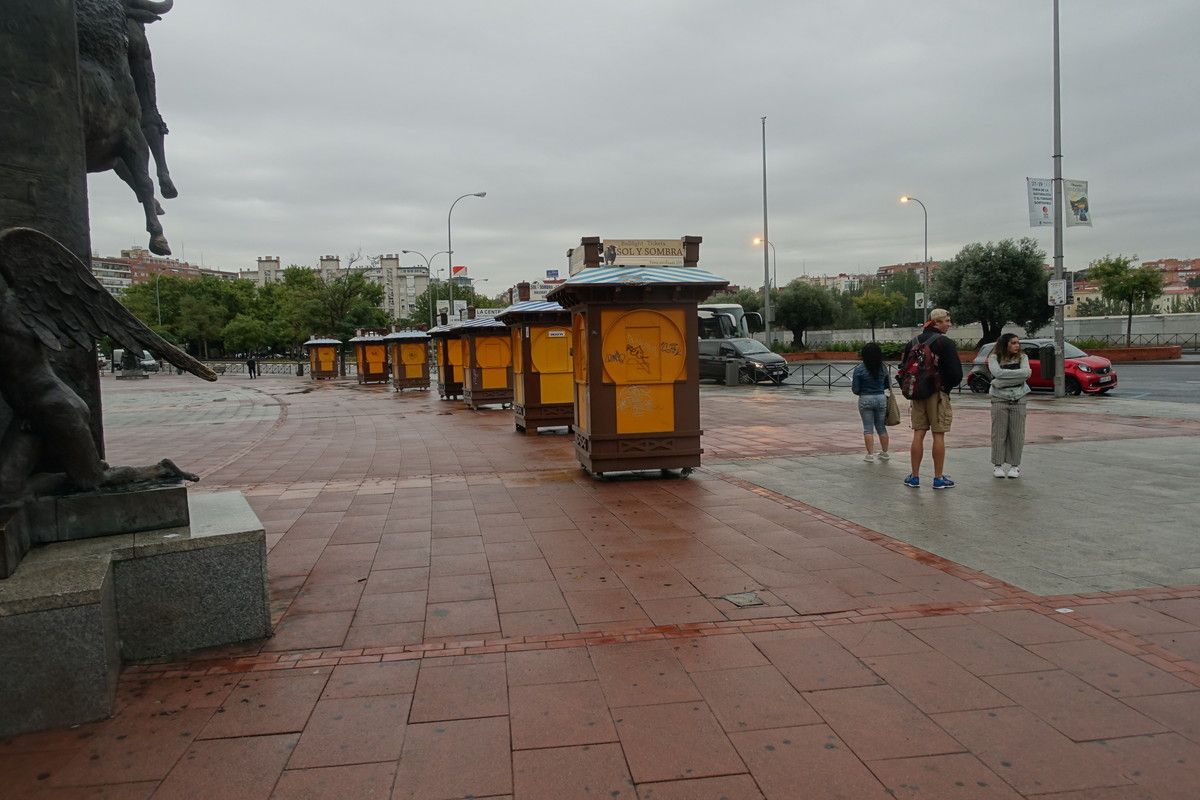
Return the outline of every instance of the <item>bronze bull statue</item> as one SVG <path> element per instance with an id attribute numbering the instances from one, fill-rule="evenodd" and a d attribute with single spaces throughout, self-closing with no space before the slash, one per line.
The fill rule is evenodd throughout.
<path id="1" fill-rule="evenodd" d="M 157 107 L 154 73 L 145 28 L 173 8 L 172 0 L 76 0 L 82 105 L 88 172 L 113 171 L 132 188 L 144 210 L 150 250 L 157 255 L 170 255 L 170 248 L 158 218 L 164 211 L 155 197 L 155 188 L 149 173 L 149 158 L 154 155 L 161 194 L 168 199 L 178 195 L 166 166 L 163 137 L 168 132 Z"/>

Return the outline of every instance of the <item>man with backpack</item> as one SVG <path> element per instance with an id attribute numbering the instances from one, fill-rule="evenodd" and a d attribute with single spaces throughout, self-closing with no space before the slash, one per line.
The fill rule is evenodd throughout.
<path id="1" fill-rule="evenodd" d="M 948 310 L 933 309 L 922 333 L 909 342 L 903 353 L 897 375 L 902 394 L 911 401 L 911 417 L 913 436 L 910 452 L 912 473 L 904 479 L 905 486 L 920 488 L 920 468 L 924 452 L 925 433 L 933 431 L 932 453 L 934 465 L 933 490 L 954 488 L 955 482 L 944 473 L 945 449 L 945 433 L 950 430 L 953 418 L 949 392 L 961 382 L 963 374 L 956 344 L 946 334 L 952 325 Z"/>

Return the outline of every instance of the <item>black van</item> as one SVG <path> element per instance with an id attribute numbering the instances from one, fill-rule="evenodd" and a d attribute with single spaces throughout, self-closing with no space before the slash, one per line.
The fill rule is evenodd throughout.
<path id="1" fill-rule="evenodd" d="M 777 385 L 782 383 L 789 375 L 788 362 L 780 355 L 772 351 L 759 341 L 747 338 L 727 339 L 700 339 L 699 344 L 699 378 L 713 378 L 719 383 L 725 383 L 727 361 L 734 360 L 739 362 L 739 382 L 747 384 L 770 381 Z"/>

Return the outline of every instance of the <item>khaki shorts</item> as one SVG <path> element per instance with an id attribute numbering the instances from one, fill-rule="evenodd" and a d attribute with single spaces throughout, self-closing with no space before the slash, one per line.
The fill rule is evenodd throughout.
<path id="1" fill-rule="evenodd" d="M 938 391 L 931 397 L 919 400 L 911 400 L 911 424 L 914 431 L 931 430 L 936 433 L 943 433 L 950 430 L 953 418 L 953 414 L 949 395 L 944 392 Z"/>

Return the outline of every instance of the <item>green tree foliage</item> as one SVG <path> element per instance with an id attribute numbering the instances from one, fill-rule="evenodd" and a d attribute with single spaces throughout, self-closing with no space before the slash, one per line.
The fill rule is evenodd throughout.
<path id="1" fill-rule="evenodd" d="M 762 304 L 762 295 L 761 290 L 757 291 L 747 288 L 743 288 L 736 292 L 719 292 L 709 297 L 703 304 L 738 304 L 747 312 L 761 312 Z"/>
<path id="2" fill-rule="evenodd" d="M 1010 239 L 995 243 L 973 243 L 966 246 L 951 260 L 943 263 L 932 279 L 932 301 L 935 306 L 947 308 L 958 324 L 979 322 L 984 330 L 977 346 L 997 340 L 1004 325 L 1011 322 L 1022 325 L 1027 331 L 1034 331 L 1046 324 L 1054 314 L 1047 302 L 1047 282 L 1049 276 L 1044 267 L 1046 257 L 1033 239 L 1026 237 L 1017 242 Z"/>
<path id="3" fill-rule="evenodd" d="M 813 285 L 803 281 L 793 281 L 780 292 L 775 313 L 777 323 L 793 332 L 794 341 L 797 346 L 803 346 L 806 331 L 832 322 L 836 312 L 836 305 L 830 292 L 823 287 Z"/>
<path id="4" fill-rule="evenodd" d="M 1102 295 L 1105 299 L 1123 304 L 1127 311 L 1127 347 L 1131 340 L 1132 317 L 1139 303 L 1151 303 L 1161 295 L 1163 286 L 1163 277 L 1161 272 L 1152 268 L 1144 267 L 1134 268 L 1135 256 L 1131 257 L 1108 255 L 1089 264 L 1089 277 L 1098 284 Z"/>
<path id="5" fill-rule="evenodd" d="M 268 324 L 262 320 L 245 314 L 238 314 L 223 328 L 222 337 L 226 350 L 241 353 L 256 353 L 261 351 L 270 343 L 271 333 Z"/>
<path id="6" fill-rule="evenodd" d="M 890 321 L 906 305 L 904 296 L 897 292 L 884 292 L 873 288 L 853 299 L 854 304 L 863 318 L 867 320 L 871 328 L 872 336 L 874 342 L 876 324 L 881 321 Z"/>
<path id="7" fill-rule="evenodd" d="M 360 327 L 384 328 L 390 321 L 387 314 L 378 307 L 383 297 L 383 288 L 367 280 L 362 271 L 349 271 L 328 282 L 313 270 L 293 265 L 284 270 L 280 281 L 260 287 L 246 280 L 223 280 L 209 276 L 189 281 L 175 276 L 160 276 L 128 288 L 120 300 L 139 319 L 169 340 L 185 345 L 193 354 L 208 358 L 212 350 L 246 352 L 269 350 L 281 353 L 294 353 L 302 342 L 314 333 L 330 335 L 345 341 Z"/>
<path id="8" fill-rule="evenodd" d="M 923 291 L 922 282 L 918 274 L 908 269 L 891 274 L 884 280 L 879 288 L 885 293 L 899 293 L 904 299 L 904 303 L 889 322 L 898 326 L 920 325 L 922 321 L 923 312 L 915 306 L 915 295 Z"/>

